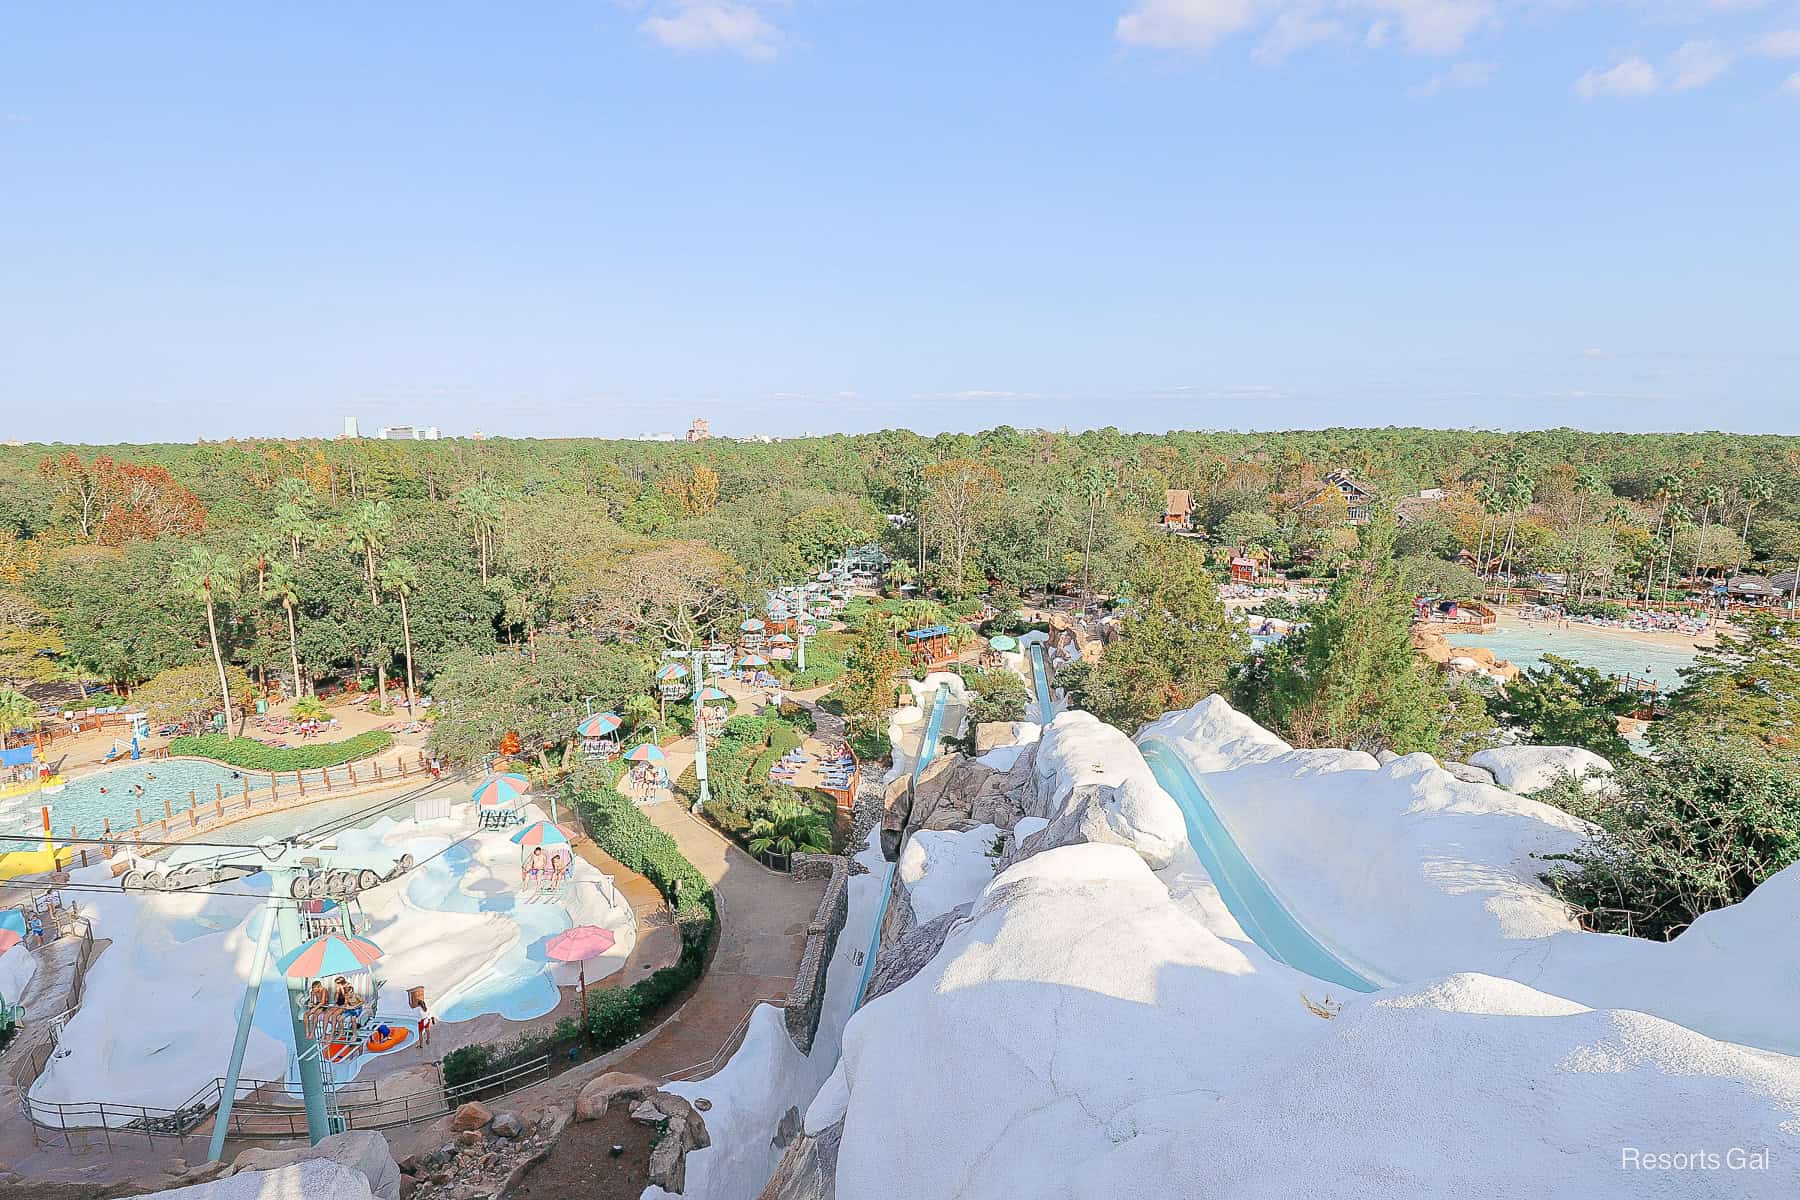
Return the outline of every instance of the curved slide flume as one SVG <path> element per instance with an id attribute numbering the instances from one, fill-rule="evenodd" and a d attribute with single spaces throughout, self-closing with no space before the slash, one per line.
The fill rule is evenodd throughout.
<path id="1" fill-rule="evenodd" d="M 1040 724 L 1048 724 L 1055 715 L 1055 709 L 1048 680 L 1042 644 L 1032 643 L 1028 648 L 1038 706 L 1038 718 Z"/>
<path id="2" fill-rule="evenodd" d="M 881 901 L 872 925 L 870 942 L 865 954 L 862 973 L 852 1006 L 852 1011 L 861 1007 L 874 968 L 882 925 L 893 890 L 897 860 L 890 863 L 884 879 Z M 948 685 L 940 684 L 934 697 L 933 704 L 919 749 L 919 756 L 912 772 L 914 783 L 935 756 L 939 742 L 944 714 L 949 695 Z"/>
<path id="3" fill-rule="evenodd" d="M 1186 821 L 1189 838 L 1225 904 L 1246 934 L 1272 958 L 1322 980 L 1365 993 L 1380 987 L 1330 952 L 1290 913 L 1259 876 L 1220 819 L 1201 785 L 1173 747 L 1154 737 L 1139 746 L 1155 778 L 1178 803 Z"/>

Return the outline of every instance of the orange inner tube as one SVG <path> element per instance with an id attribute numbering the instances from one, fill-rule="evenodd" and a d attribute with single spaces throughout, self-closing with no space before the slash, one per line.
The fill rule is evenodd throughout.
<path id="1" fill-rule="evenodd" d="M 395 1048 L 404 1043 L 407 1037 L 407 1031 L 398 1025 L 389 1027 L 389 1035 L 385 1039 L 380 1036 L 379 1032 L 372 1033 L 365 1044 L 369 1052 L 378 1053 Z"/>

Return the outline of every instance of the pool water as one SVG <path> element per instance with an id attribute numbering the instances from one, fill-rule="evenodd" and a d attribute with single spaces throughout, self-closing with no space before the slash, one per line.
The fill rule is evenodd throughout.
<path id="1" fill-rule="evenodd" d="M 1542 665 L 1545 652 L 1570 659 L 1608 675 L 1630 675 L 1641 679 L 1648 677 L 1666 690 L 1681 685 L 1680 670 L 1692 664 L 1697 654 L 1694 648 L 1671 646 L 1585 630 L 1578 626 L 1564 629 L 1547 624 L 1504 628 L 1488 634 L 1450 634 L 1445 640 L 1453 646 L 1484 647 L 1523 670 Z"/>
<path id="2" fill-rule="evenodd" d="M 211 802 L 221 787 L 229 794 L 242 791 L 244 773 L 222 764 L 193 759 L 142 760 L 72 779 L 57 793 L 38 792 L 0 804 L 0 829 L 9 832 L 36 832 L 42 829 L 41 808 L 49 806 L 52 830 L 63 835 L 73 826 L 84 836 L 98 836 L 108 820 L 114 830 L 129 829 L 135 824 L 135 812 L 141 808 L 146 820 L 162 818 L 165 798 L 175 812 L 189 808 L 191 792 L 198 801 Z M 251 776 L 251 787 L 266 787 L 267 777 Z M 141 798 L 130 791 L 135 784 L 145 788 Z"/>
<path id="3" fill-rule="evenodd" d="M 497 960 L 485 980 L 459 995 L 438 1014 L 445 1021 L 455 1022 L 494 1012 L 511 1020 L 529 1020 L 554 1010 L 561 996 L 551 977 L 546 942 L 572 925 L 569 913 L 562 904 L 518 903 L 516 894 L 506 890 L 481 896 L 462 889 L 462 878 L 474 857 L 468 845 L 457 844 L 419 869 L 408 886 L 408 899 L 417 906 L 431 910 L 462 913 L 501 912 L 521 928 L 519 941 Z"/>

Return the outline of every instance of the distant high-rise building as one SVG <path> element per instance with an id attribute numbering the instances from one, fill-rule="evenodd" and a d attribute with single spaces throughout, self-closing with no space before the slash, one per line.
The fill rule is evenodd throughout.
<path id="1" fill-rule="evenodd" d="M 346 439 L 354 439 L 359 437 L 358 420 L 356 416 L 346 416 L 343 421 L 343 430 L 341 436 Z"/>
<path id="2" fill-rule="evenodd" d="M 387 440 L 440 440 L 441 430 L 435 426 L 394 425 L 381 427 L 378 437 Z"/>
<path id="3" fill-rule="evenodd" d="M 707 440 L 711 437 L 708 420 L 702 418 L 694 418 L 687 432 L 686 440 L 690 442 L 697 442 Z"/>

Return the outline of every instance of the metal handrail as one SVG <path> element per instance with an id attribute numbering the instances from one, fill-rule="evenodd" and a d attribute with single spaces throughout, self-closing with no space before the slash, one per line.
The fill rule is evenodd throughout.
<path id="1" fill-rule="evenodd" d="M 666 1078 L 670 1081 L 697 1081 L 708 1077 L 720 1070 L 739 1047 L 757 1008 L 764 1004 L 770 1004 L 779 1008 L 786 1004 L 786 996 L 778 997 L 759 997 L 753 1001 L 744 1016 L 722 1043 L 720 1049 L 707 1059 L 669 1074 Z"/>

